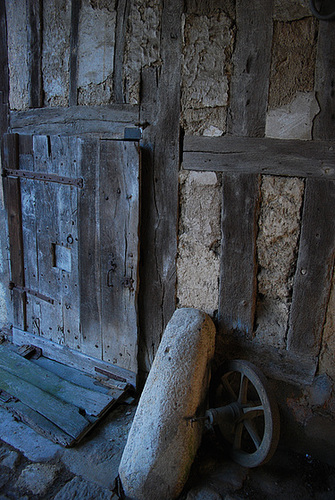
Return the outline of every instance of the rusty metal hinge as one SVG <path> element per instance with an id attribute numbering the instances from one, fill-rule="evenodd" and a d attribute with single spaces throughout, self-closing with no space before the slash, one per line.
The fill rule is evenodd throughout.
<path id="1" fill-rule="evenodd" d="M 51 304 L 54 304 L 54 299 L 51 298 L 39 292 L 38 292 L 26 287 L 18 285 L 10 281 L 9 285 L 9 289 L 12 290 L 16 290 L 21 293 L 27 293 L 47 302 Z"/>
<path id="2" fill-rule="evenodd" d="M 74 186 L 79 188 L 83 188 L 83 178 L 73 178 L 52 174 L 22 170 L 8 169 L 3 169 L 3 177 L 20 177 L 28 179 L 37 180 L 47 182 L 51 182 Z"/>

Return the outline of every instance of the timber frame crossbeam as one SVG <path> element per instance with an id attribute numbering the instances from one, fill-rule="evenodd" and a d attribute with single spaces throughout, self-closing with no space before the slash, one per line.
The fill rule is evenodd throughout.
<path id="1" fill-rule="evenodd" d="M 311 178 L 309 177 L 335 180 L 335 141 L 310 141 L 263 138 L 224 136 L 215 138 L 186 136 L 184 140 L 183 163 L 184 169 L 189 170 L 213 171 L 234 174 L 242 173 L 249 174 L 260 174 Z"/>
<path id="2" fill-rule="evenodd" d="M 305 179 L 305 192 L 301 218 L 301 229 L 288 327 L 286 353 L 263 352 L 262 357 L 275 363 L 265 362 L 265 370 L 276 378 L 302 383 L 312 380 L 316 369 L 331 284 L 331 274 L 334 264 L 335 230 L 333 215 L 335 211 L 335 141 L 310 141 L 228 136 L 214 138 L 184 137 L 183 158 L 183 168 L 187 170 L 219 172 L 223 175 L 221 267 L 220 276 L 220 292 L 218 317 L 219 329 L 229 341 L 233 356 L 237 357 L 235 333 L 244 334 L 237 347 L 248 353 L 250 359 L 254 359 L 252 342 L 256 315 L 257 281 L 257 224 L 261 199 L 261 175 L 299 177 Z M 281 366 L 281 373 L 275 373 L 267 368 L 273 365 Z"/>

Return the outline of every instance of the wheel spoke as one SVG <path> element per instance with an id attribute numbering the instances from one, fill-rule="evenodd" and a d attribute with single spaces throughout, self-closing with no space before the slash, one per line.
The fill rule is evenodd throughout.
<path id="1" fill-rule="evenodd" d="M 237 400 L 237 397 L 232 387 L 228 381 L 227 378 L 222 378 L 222 383 L 223 385 L 226 389 L 234 402 L 235 401 Z"/>
<path id="2" fill-rule="evenodd" d="M 247 395 L 249 379 L 242 373 L 241 372 L 240 385 L 239 391 L 238 402 L 241 404 L 246 404 L 247 402 Z"/>
<path id="3" fill-rule="evenodd" d="M 245 420 L 244 423 L 244 425 L 252 440 L 257 450 L 260 447 L 261 443 L 261 439 L 254 425 L 254 423 L 249 420 Z"/>
<path id="4" fill-rule="evenodd" d="M 262 405 L 258 405 L 260 406 L 249 406 L 242 408 L 243 414 L 243 420 L 247 420 L 246 419 L 250 420 L 255 418 L 264 414 L 264 409 Z"/>
<path id="5" fill-rule="evenodd" d="M 234 450 L 240 450 L 241 448 L 242 435 L 243 427 L 243 422 L 241 422 L 236 425 L 234 438 L 233 447 Z"/>

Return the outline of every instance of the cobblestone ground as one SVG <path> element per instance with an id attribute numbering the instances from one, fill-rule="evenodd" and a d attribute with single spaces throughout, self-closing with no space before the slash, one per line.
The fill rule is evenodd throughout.
<path id="1" fill-rule="evenodd" d="M 61 448 L 35 433 L 23 424 L 15 421 L 7 412 L 0 410 L 0 500 L 73 500 L 102 500 L 123 498 L 120 492 L 115 486 L 118 466 L 136 408 L 134 405 L 121 405 L 113 411 L 76 447 L 69 449 Z M 229 460 L 208 435 L 199 451 L 188 482 L 179 500 L 305 500 L 335 500 L 335 467 L 322 463 L 309 456 L 303 456 L 279 449 L 268 464 L 254 469 L 248 469 L 237 465 Z"/>

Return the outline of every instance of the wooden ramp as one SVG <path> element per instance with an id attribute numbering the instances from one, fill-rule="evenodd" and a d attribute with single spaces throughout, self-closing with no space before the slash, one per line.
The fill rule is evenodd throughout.
<path id="1" fill-rule="evenodd" d="M 35 430 L 55 442 L 67 447 L 71 446 L 78 442 L 124 394 L 124 389 L 104 387 L 92 377 L 84 373 L 46 358 L 41 358 L 37 360 L 27 360 L 7 345 L 0 345 L 0 405 L 8 410 Z"/>

